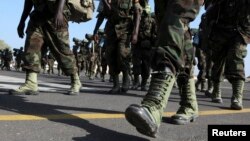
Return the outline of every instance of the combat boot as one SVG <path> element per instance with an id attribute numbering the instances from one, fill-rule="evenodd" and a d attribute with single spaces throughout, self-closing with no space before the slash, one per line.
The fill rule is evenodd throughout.
<path id="1" fill-rule="evenodd" d="M 238 110 L 242 110 L 243 108 L 243 103 L 242 101 L 243 97 L 244 81 L 242 80 L 235 80 L 231 81 L 232 85 L 233 93 L 231 100 L 231 109 Z"/>
<path id="2" fill-rule="evenodd" d="M 190 78 L 187 83 L 185 83 L 181 84 L 179 88 L 180 92 L 181 101 L 180 102 L 180 107 L 175 115 L 174 114 L 171 118 L 174 124 L 182 125 L 187 124 L 191 122 L 195 121 L 195 120 L 198 116 L 198 107 L 195 90 L 195 82 L 194 78 Z"/>
<path id="3" fill-rule="evenodd" d="M 223 101 L 221 97 L 220 82 L 214 82 L 213 85 L 214 83 L 214 88 L 211 96 L 212 100 L 212 102 L 217 103 L 223 103 Z"/>
<path id="4" fill-rule="evenodd" d="M 200 91 L 201 89 L 199 87 L 201 83 L 202 82 L 198 79 L 196 83 L 195 82 L 195 87 L 197 91 Z"/>
<path id="5" fill-rule="evenodd" d="M 91 71 L 89 75 L 89 80 L 94 80 L 94 75 L 95 73 Z"/>
<path id="6" fill-rule="evenodd" d="M 109 80 L 109 82 L 113 82 L 113 77 L 114 76 L 110 75 Z"/>
<path id="7" fill-rule="evenodd" d="M 131 105 L 126 109 L 125 114 L 126 120 L 134 126 L 136 127 L 137 131 L 143 134 L 151 137 L 155 137 L 161 122 L 164 109 L 165 108 L 170 94 L 172 90 L 173 85 L 175 81 L 175 77 L 172 72 L 168 69 L 168 71 L 152 74 L 152 78 L 150 84 L 148 92 L 144 98 L 142 102 L 141 106 L 137 105 Z"/>
<path id="8" fill-rule="evenodd" d="M 105 74 L 101 74 L 101 81 L 104 82 L 105 82 Z"/>
<path id="9" fill-rule="evenodd" d="M 141 87 L 141 91 L 148 91 L 148 90 L 147 86 L 146 88 L 147 80 L 146 78 L 142 78 Z"/>
<path id="10" fill-rule="evenodd" d="M 202 92 L 206 92 L 206 80 L 202 80 L 201 83 L 201 87 L 200 91 Z"/>
<path id="11" fill-rule="evenodd" d="M 134 75 L 134 82 L 132 88 L 132 90 L 137 90 L 139 88 L 140 84 L 139 79 L 139 75 Z"/>
<path id="12" fill-rule="evenodd" d="M 113 86 L 112 89 L 107 93 L 114 94 L 119 94 L 120 92 L 120 88 L 119 79 L 119 75 L 117 74 L 112 76 L 113 82 Z"/>
<path id="13" fill-rule="evenodd" d="M 124 72 L 123 70 L 123 81 L 121 91 L 122 93 L 126 93 L 129 89 L 130 81 L 129 73 L 126 69 Z"/>
<path id="14" fill-rule="evenodd" d="M 205 97 L 206 96 L 211 98 L 212 97 L 213 87 L 213 81 L 210 79 L 208 79 L 208 87 L 205 93 Z"/>
<path id="15" fill-rule="evenodd" d="M 14 90 L 10 90 L 9 93 L 11 95 L 36 95 L 40 94 L 38 92 L 37 74 L 38 73 L 32 72 L 26 72 L 26 79 L 24 84 L 19 87 L 19 88 Z"/>
<path id="16" fill-rule="evenodd" d="M 72 75 L 71 76 L 71 87 L 69 91 L 68 90 L 68 95 L 79 95 L 80 90 L 82 86 L 80 79 L 77 73 L 76 73 Z"/>

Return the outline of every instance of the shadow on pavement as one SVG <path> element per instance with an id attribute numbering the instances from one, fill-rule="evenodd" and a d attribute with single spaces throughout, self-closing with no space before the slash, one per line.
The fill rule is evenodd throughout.
<path id="1" fill-rule="evenodd" d="M 143 138 L 118 132 L 110 129 L 104 128 L 94 124 L 90 123 L 88 120 L 80 118 L 71 114 L 60 111 L 63 110 L 73 110 L 89 112 L 95 113 L 122 113 L 118 111 L 113 111 L 101 109 L 82 108 L 63 106 L 57 105 L 53 105 L 40 103 L 36 103 L 30 102 L 26 100 L 25 96 L 16 96 L 4 95 L 0 95 L 0 109 L 1 109 L 21 114 L 24 114 L 33 115 L 46 118 L 50 115 L 66 115 L 70 120 L 63 120 L 49 119 L 47 120 L 51 121 L 68 125 L 77 127 L 86 130 L 89 134 L 85 136 L 81 137 L 73 137 L 73 141 L 118 141 L 116 140 L 123 141 L 150 141 L 147 139 Z M 0 89 L 0 91 L 5 91 L 4 89 Z"/>

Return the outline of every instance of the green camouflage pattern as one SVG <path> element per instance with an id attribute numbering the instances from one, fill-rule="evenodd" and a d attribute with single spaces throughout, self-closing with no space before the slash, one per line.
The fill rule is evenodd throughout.
<path id="1" fill-rule="evenodd" d="M 158 47 L 153 58 L 153 62 L 152 67 L 155 71 L 161 69 L 160 67 L 168 67 L 175 73 L 176 73 L 185 68 L 186 64 L 185 63 L 185 58 L 190 58 L 190 56 L 187 56 L 183 53 L 189 51 L 189 49 L 185 49 L 184 41 L 187 37 L 185 33 L 187 33 L 188 29 L 189 23 L 194 20 L 197 15 L 199 11 L 200 6 L 205 2 L 202 0 L 164 0 L 166 1 L 159 0 L 155 0 L 155 12 L 157 20 L 159 26 L 158 33 L 158 39 L 157 43 L 156 43 Z M 191 48 L 192 53 L 185 53 L 188 54 L 193 55 L 193 51 Z"/>
<path id="2" fill-rule="evenodd" d="M 60 29 L 56 29 L 53 20 L 53 18 L 42 21 L 36 20 L 31 17 L 31 19 L 27 28 L 27 36 L 25 44 L 24 67 L 25 69 L 30 70 L 34 72 L 40 72 L 41 66 L 41 50 L 43 46 L 43 44 L 47 44 L 49 48 L 54 55 L 57 61 L 61 66 L 61 68 L 67 76 L 75 73 L 77 69 L 74 56 L 69 46 L 69 39 L 68 24 L 66 20 L 65 21 L 64 26 Z"/>
<path id="3" fill-rule="evenodd" d="M 248 53 L 246 48 L 248 41 L 247 37 L 250 35 L 248 32 L 248 28 L 250 28 L 249 23 L 249 18 L 250 14 L 248 9 L 245 7 L 249 7 L 249 1 L 241 0 L 243 1 L 229 0 L 218 2 L 212 7 L 207 11 L 208 23 L 210 25 L 216 22 L 212 27 L 211 32 L 209 36 L 209 49 L 213 52 L 211 57 L 213 62 L 214 62 L 214 66 L 212 70 L 212 75 L 213 81 L 218 82 L 223 80 L 223 74 L 228 79 L 245 80 L 245 75 L 244 66 L 245 68 L 244 59 Z"/>
<path id="4" fill-rule="evenodd" d="M 139 31 L 138 40 L 137 44 L 133 45 L 132 50 L 132 56 L 133 70 L 133 74 L 139 76 L 141 73 L 142 79 L 147 80 L 150 74 L 151 62 L 152 54 L 153 42 L 155 35 L 156 37 L 156 32 L 155 27 L 156 29 L 155 21 L 151 16 L 150 14 L 143 12 L 141 19 Z"/>
<path id="5" fill-rule="evenodd" d="M 206 81 L 206 56 L 203 50 L 199 48 L 196 48 L 196 55 L 195 55 L 197 58 L 198 63 L 197 66 L 199 70 L 199 72 L 197 76 L 197 79 L 200 81 Z"/>
<path id="6" fill-rule="evenodd" d="M 217 28 L 215 31 L 214 29 L 209 42 L 209 46 L 212 51 L 212 57 L 211 55 L 212 60 L 214 63 L 212 70 L 212 79 L 217 82 L 219 81 L 223 81 L 224 77 L 223 76 L 224 74 L 227 79 L 238 79 L 245 80 L 244 59 L 246 57 L 247 53 L 246 45 L 244 41 L 238 32 L 233 31 L 229 31 Z"/>
<path id="7" fill-rule="evenodd" d="M 203 1 L 199 0 L 190 1 L 184 0 L 167 0 L 165 1 L 155 0 L 156 11 L 156 15 L 159 26 L 157 48 L 154 54 L 152 64 L 153 70 L 156 71 L 152 73 L 152 77 L 149 90 L 142 102 L 142 106 L 147 108 L 155 120 L 155 124 L 160 125 L 163 111 L 166 106 L 177 75 L 178 85 L 183 87 L 184 91 L 180 91 L 181 97 L 181 101 L 180 105 L 184 110 L 184 112 L 179 112 L 179 114 L 189 117 L 194 115 L 194 113 L 197 114 L 198 109 L 196 97 L 195 93 L 195 89 L 193 75 L 193 62 L 195 55 L 194 48 L 192 44 L 191 30 L 189 28 L 189 23 L 197 16 L 200 7 Z"/>
<path id="8" fill-rule="evenodd" d="M 131 56 L 131 48 L 130 44 L 131 36 L 133 29 L 133 23 L 132 18 L 133 14 L 132 10 L 141 8 L 139 4 L 138 3 L 134 4 L 132 0 L 120 0 L 116 1 L 111 1 L 111 6 L 113 11 L 108 20 L 106 24 L 105 31 L 107 35 L 106 42 L 106 56 L 107 62 L 109 66 L 110 72 L 112 74 L 119 74 L 121 70 L 122 71 L 125 71 L 129 70 L 129 64 Z"/>

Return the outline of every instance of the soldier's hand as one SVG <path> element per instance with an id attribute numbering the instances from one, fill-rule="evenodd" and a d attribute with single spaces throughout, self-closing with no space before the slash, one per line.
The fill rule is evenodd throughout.
<path id="1" fill-rule="evenodd" d="M 131 42 L 132 44 L 136 44 L 138 39 L 137 36 L 138 38 L 137 34 L 133 34 L 132 37 Z"/>
<path id="2" fill-rule="evenodd" d="M 55 17 L 55 23 L 56 29 L 59 29 L 63 27 L 64 23 L 64 17 L 62 11 L 59 10 L 56 14 Z"/>
<path id="3" fill-rule="evenodd" d="M 22 38 L 24 37 L 24 33 L 25 23 L 19 23 L 17 30 L 18 34 L 19 37 Z"/>

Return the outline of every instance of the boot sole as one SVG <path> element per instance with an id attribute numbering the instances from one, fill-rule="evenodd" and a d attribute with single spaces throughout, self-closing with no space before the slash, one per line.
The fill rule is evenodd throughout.
<path id="1" fill-rule="evenodd" d="M 188 119 L 176 119 L 178 118 L 175 119 L 174 115 L 172 118 L 172 123 L 174 124 L 181 125 L 185 125 L 189 123 L 197 121 L 196 120 L 197 117 L 198 119 L 198 115 L 195 115 L 193 116 Z"/>
<path id="2" fill-rule="evenodd" d="M 212 99 L 212 102 L 215 103 L 223 103 L 223 100 L 221 99 Z"/>
<path id="3" fill-rule="evenodd" d="M 9 95 L 39 95 L 39 92 L 37 91 L 30 91 L 22 92 L 18 92 L 14 90 L 10 90 L 9 93 Z"/>
<path id="4" fill-rule="evenodd" d="M 137 107 L 130 107 L 126 109 L 125 114 L 126 120 L 131 124 L 136 127 L 136 130 L 140 133 L 147 136 L 156 138 L 156 134 L 158 129 L 157 125 L 153 123 L 144 115 L 142 114 L 144 113 L 141 108 Z"/>
<path id="5" fill-rule="evenodd" d="M 243 108 L 243 106 L 241 106 L 233 104 L 229 107 L 233 110 L 242 110 Z"/>
<path id="6" fill-rule="evenodd" d="M 82 87 L 80 87 L 79 90 L 79 92 L 76 92 L 68 91 L 67 95 L 76 96 L 80 94 L 80 91 Z"/>

